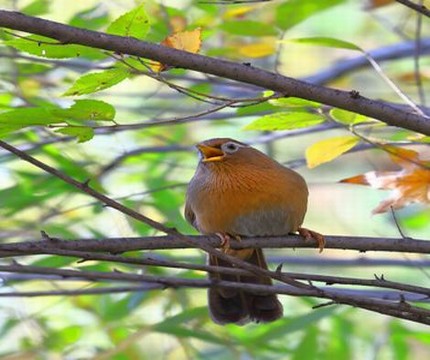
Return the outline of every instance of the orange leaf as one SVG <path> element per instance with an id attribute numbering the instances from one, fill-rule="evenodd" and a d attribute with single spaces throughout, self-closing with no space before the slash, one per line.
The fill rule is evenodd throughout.
<path id="1" fill-rule="evenodd" d="M 198 53 L 200 49 L 201 45 L 201 28 L 199 27 L 193 30 L 187 31 L 175 32 L 164 39 L 160 44 L 165 46 L 193 53 Z M 151 65 L 151 67 L 154 71 L 159 72 L 166 70 L 169 67 L 163 64 L 156 62 Z"/>
<path id="2" fill-rule="evenodd" d="M 172 16 L 169 20 L 170 25 L 173 30 L 174 33 L 180 32 L 184 30 L 187 25 L 187 22 L 185 18 L 181 16 L 177 15 L 178 16 Z"/>
<path id="3" fill-rule="evenodd" d="M 366 185 L 370 185 L 366 178 L 366 175 L 358 175 L 356 176 L 340 180 L 339 182 L 342 183 L 348 183 Z"/>
<path id="4" fill-rule="evenodd" d="M 430 204 L 430 163 L 420 159 L 418 153 L 413 150 L 384 145 L 384 149 L 390 153 L 390 157 L 393 162 L 401 166 L 402 169 L 398 171 L 383 171 L 375 172 L 375 171 L 341 180 L 340 182 L 345 183 L 368 185 L 374 188 L 387 190 L 391 190 L 391 196 L 386 200 L 380 203 L 372 212 L 375 214 L 387 212 L 391 207 L 395 209 L 401 208 L 411 203 L 417 203 Z"/>
<path id="5" fill-rule="evenodd" d="M 395 2 L 395 0 L 368 0 L 368 4 L 366 5 L 366 9 L 373 9 L 388 5 Z"/>
<path id="6" fill-rule="evenodd" d="M 391 160 L 399 165 L 403 167 L 408 167 L 420 164 L 419 155 L 416 151 L 409 149 L 387 145 L 383 146 L 383 147 L 390 155 Z"/>

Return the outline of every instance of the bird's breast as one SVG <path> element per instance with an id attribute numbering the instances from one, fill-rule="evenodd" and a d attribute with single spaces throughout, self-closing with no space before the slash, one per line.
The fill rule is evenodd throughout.
<path id="1" fill-rule="evenodd" d="M 195 225 L 202 233 L 214 233 L 219 232 L 245 236 L 271 236 L 284 235 L 296 231 L 303 221 L 307 206 L 307 188 L 302 189 L 281 184 L 267 184 L 263 186 L 259 184 L 251 187 L 238 185 L 234 186 L 224 186 L 220 182 L 217 186 L 209 185 L 193 188 L 190 194 L 190 203 L 195 216 Z"/>

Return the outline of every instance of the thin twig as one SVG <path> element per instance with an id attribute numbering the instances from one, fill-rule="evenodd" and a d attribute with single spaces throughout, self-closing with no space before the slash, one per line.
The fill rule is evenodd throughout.
<path id="1" fill-rule="evenodd" d="M 430 17 L 430 10 L 425 6 L 421 4 L 417 4 L 409 0 L 396 0 L 397 2 L 402 4 L 428 17 Z"/>

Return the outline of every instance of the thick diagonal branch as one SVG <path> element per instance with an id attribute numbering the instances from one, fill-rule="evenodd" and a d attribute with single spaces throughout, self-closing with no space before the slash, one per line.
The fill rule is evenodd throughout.
<path id="1" fill-rule="evenodd" d="M 291 96 L 307 99 L 351 111 L 380 120 L 388 124 L 430 135 L 430 122 L 428 118 L 416 114 L 411 111 L 405 111 L 388 105 L 382 102 L 363 97 L 355 93 L 315 85 L 250 66 L 229 61 L 208 57 L 138 40 L 133 38 L 116 36 L 74 27 L 59 23 L 4 10 L 0 10 L 0 26 L 44 36 L 57 40 L 64 44 L 77 44 L 112 51 L 117 53 L 133 55 L 157 61 L 170 66 L 179 67 L 255 85 Z"/>

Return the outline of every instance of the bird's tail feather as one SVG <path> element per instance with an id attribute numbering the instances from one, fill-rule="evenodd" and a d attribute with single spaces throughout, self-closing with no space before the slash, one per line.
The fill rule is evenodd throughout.
<path id="1" fill-rule="evenodd" d="M 241 325 L 250 321 L 261 322 L 269 322 L 274 321 L 283 316 L 283 309 L 281 304 L 277 298 L 276 294 L 258 294 L 233 288 L 210 288 L 208 292 L 209 311 L 214 322 L 221 324 L 234 323 Z M 271 285 L 272 281 L 269 277 L 253 275 L 233 275 L 212 273 L 209 278 L 227 281 L 265 285 Z M 267 270 L 267 264 L 261 249 L 255 249 L 245 261 Z M 209 255 L 209 264 L 214 266 L 233 267 L 230 263 L 217 258 L 217 256 Z"/>

